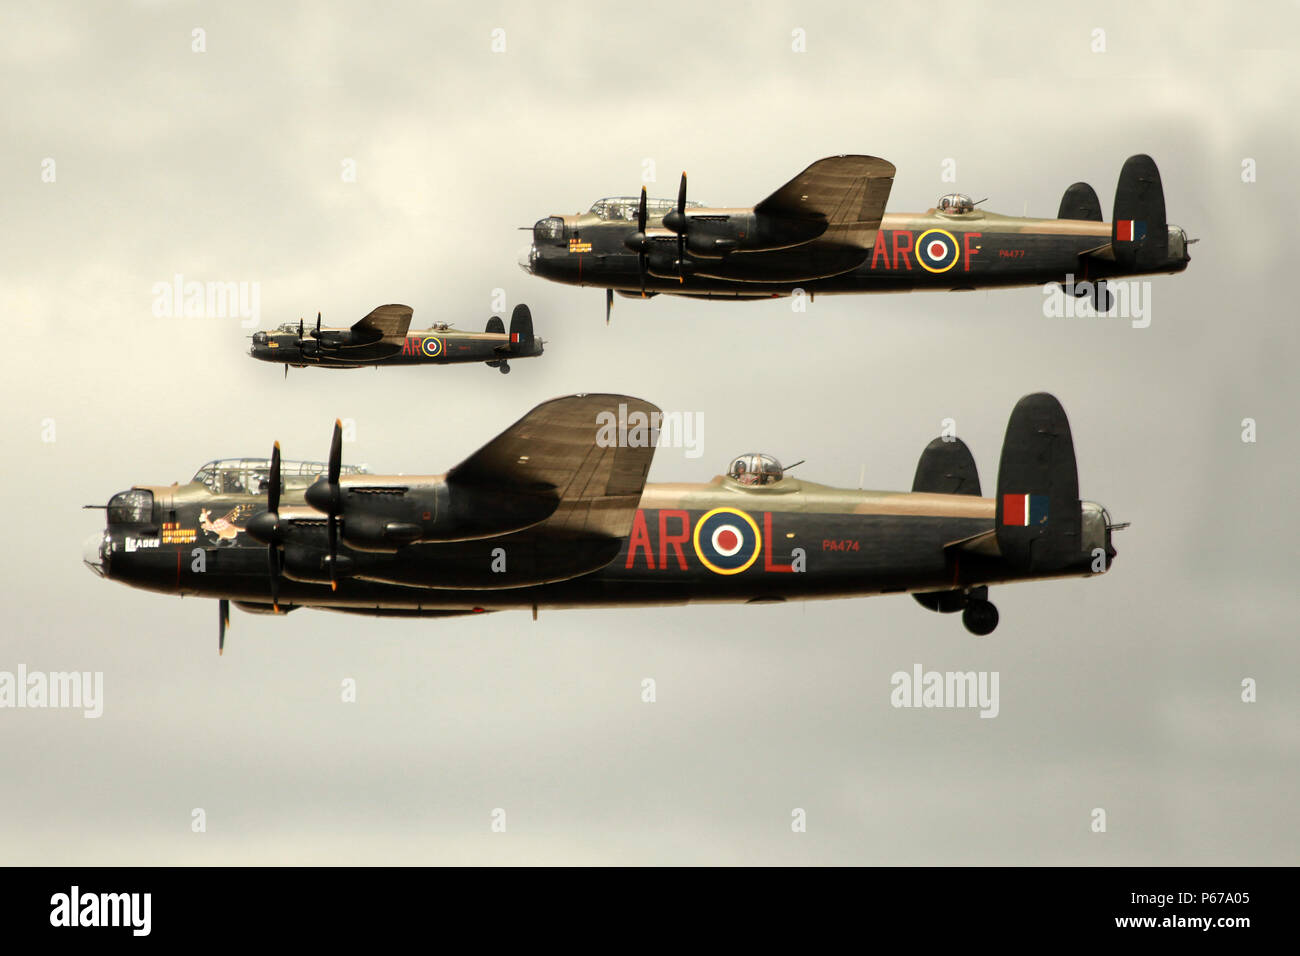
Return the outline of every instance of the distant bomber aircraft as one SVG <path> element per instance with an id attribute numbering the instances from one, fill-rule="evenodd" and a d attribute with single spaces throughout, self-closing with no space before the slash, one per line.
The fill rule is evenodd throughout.
<path id="1" fill-rule="evenodd" d="M 483 333 L 459 331 L 442 322 L 425 331 L 408 331 L 414 310 L 409 306 L 394 304 L 378 307 L 348 329 L 323 329 L 319 312 L 314 330 L 305 331 L 303 323 L 282 325 L 272 332 L 260 331 L 252 336 L 251 356 L 262 361 L 284 363 L 286 374 L 289 367 L 316 366 L 334 368 L 352 368 L 371 366 L 440 364 L 481 362 L 507 373 L 511 370 L 507 360 L 542 355 L 544 341 L 534 337 L 531 314 L 526 304 L 515 306 L 508 335 L 499 316 L 490 317 Z"/>
<path id="2" fill-rule="evenodd" d="M 310 607 L 368 615 L 434 618 L 490 611 L 715 603 L 764 603 L 908 592 L 929 611 L 961 613 L 966 628 L 979 636 L 993 632 L 999 616 L 987 593 L 991 584 L 1105 573 L 1115 556 L 1110 516 L 1099 504 L 1081 501 L 1068 418 L 1055 397 L 1041 392 L 1019 400 L 1006 429 L 994 498 L 982 497 L 974 460 L 960 439 L 937 438 L 922 452 L 910 493 L 839 489 L 791 477 L 773 456 L 753 453 L 736 456 L 725 475 L 700 484 L 645 484 L 658 436 L 659 410 L 648 402 L 617 394 L 574 395 L 544 402 L 445 475 L 380 477 L 341 464 L 341 428 L 336 422 L 327 463 L 281 462 L 278 442 L 270 458 L 212 461 L 186 485 L 136 486 L 109 499 L 106 530 L 89 542 L 85 562 L 99 575 L 147 590 L 219 599 L 219 648 L 223 646 L 230 601 L 259 614 Z"/>
<path id="3" fill-rule="evenodd" d="M 1062 283 L 1077 295 L 1092 294 L 1097 311 L 1109 311 L 1113 297 L 1105 287 L 1105 278 L 1184 271 L 1190 259 L 1184 230 L 1167 224 L 1162 186 L 1155 162 L 1147 155 L 1130 156 L 1120 172 L 1112 223 L 1104 223 L 1097 194 L 1088 183 L 1075 183 L 1064 192 L 1056 220 L 1008 216 L 982 210 L 966 194 L 948 194 L 925 213 L 885 213 L 896 168 L 884 159 L 857 154 L 822 158 L 752 208 L 710 208 L 686 199 L 687 176 L 683 172 L 676 200 L 623 197 L 599 200 L 585 213 L 544 218 L 534 225 L 532 246 L 520 264 L 529 273 L 563 283 L 606 288 L 606 321 L 614 293 L 643 297 L 662 293 L 702 298 L 753 299 L 786 296 L 800 290 L 809 295 L 826 294 L 960 290 Z"/>

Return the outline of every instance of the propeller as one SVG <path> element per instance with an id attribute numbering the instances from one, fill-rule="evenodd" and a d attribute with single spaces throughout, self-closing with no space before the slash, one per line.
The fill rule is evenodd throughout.
<path id="1" fill-rule="evenodd" d="M 278 603 L 279 583 L 283 570 L 283 557 L 281 549 L 285 535 L 285 527 L 281 524 L 278 512 L 281 490 L 281 469 L 280 446 L 277 440 L 274 445 L 270 465 L 267 510 L 251 517 L 246 525 L 245 531 L 255 540 L 267 544 L 272 605 L 275 613 L 281 612 Z"/>
<path id="2" fill-rule="evenodd" d="M 302 317 L 300 317 L 297 333 L 296 346 L 300 359 L 303 353 L 304 337 L 304 325 Z M 283 376 L 286 381 L 290 363 L 285 361 Z"/>
<path id="3" fill-rule="evenodd" d="M 325 512 L 328 537 L 329 556 L 328 560 L 331 589 L 337 591 L 336 570 L 338 555 L 338 523 L 342 510 L 342 494 L 340 486 L 342 429 L 341 421 L 336 419 L 332 437 L 326 476 L 324 480 L 318 479 L 306 492 L 307 502 L 318 510 Z"/>
<path id="4" fill-rule="evenodd" d="M 337 522 L 341 509 L 341 490 L 339 486 L 341 467 L 341 453 L 342 431 L 341 420 L 336 420 L 331 442 L 328 464 L 328 477 L 330 493 L 330 507 L 327 520 L 328 540 L 330 556 L 330 581 L 332 590 L 337 590 L 337 583 L 335 577 L 335 569 L 337 562 Z"/>
<path id="5" fill-rule="evenodd" d="M 687 173 L 683 171 L 680 182 L 676 207 L 665 214 L 663 222 L 665 227 L 677 233 L 677 261 L 679 277 L 679 282 L 684 282 L 682 263 L 685 257 L 685 245 L 688 220 L 685 215 L 687 187 Z"/>
<path id="6" fill-rule="evenodd" d="M 625 246 L 638 254 L 638 267 L 640 279 L 640 286 L 642 298 L 646 295 L 645 283 L 647 271 L 647 256 L 648 240 L 645 233 L 647 222 L 647 199 L 646 188 L 642 185 L 638 208 L 637 230 L 626 237 L 624 241 Z"/>
<path id="7" fill-rule="evenodd" d="M 225 634 L 229 623 L 229 600 L 224 598 L 219 600 L 219 656 L 223 655 Z"/>
<path id="8" fill-rule="evenodd" d="M 605 298 L 605 320 L 607 325 L 609 325 L 614 295 L 614 290 L 611 288 L 607 288 Z"/>

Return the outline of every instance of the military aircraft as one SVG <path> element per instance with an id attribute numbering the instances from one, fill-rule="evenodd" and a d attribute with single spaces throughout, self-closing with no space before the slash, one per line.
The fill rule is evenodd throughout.
<path id="1" fill-rule="evenodd" d="M 287 374 L 289 366 L 304 367 L 311 365 L 330 368 L 481 362 L 509 374 L 509 360 L 542 355 L 544 340 L 534 337 L 530 310 L 522 303 L 514 308 L 508 335 L 500 316 L 489 317 L 484 333 L 461 332 L 442 322 L 425 331 L 408 331 L 413 312 L 410 306 L 391 304 L 378 307 L 348 329 L 323 329 L 319 312 L 314 329 L 305 330 L 303 322 L 284 324 L 272 331 L 257 331 L 252 337 L 251 356 L 263 361 L 283 363 Z"/>
<path id="2" fill-rule="evenodd" d="M 1019 400 L 1007 425 L 994 498 L 982 497 L 974 460 L 964 443 L 952 436 L 934 439 L 921 454 L 910 493 L 841 489 L 791 477 L 773 456 L 755 453 L 735 457 L 726 474 L 700 484 L 645 484 L 658 436 L 660 410 L 647 401 L 613 394 L 572 395 L 542 403 L 445 475 L 379 477 L 341 463 L 341 428 L 336 421 L 327 462 L 282 462 L 278 442 L 270 458 L 209 462 L 185 485 L 132 487 L 107 501 L 107 529 L 88 543 L 84 561 L 97 574 L 138 588 L 219 599 L 219 651 L 224 645 L 230 603 L 259 614 L 309 607 L 377 616 L 440 617 L 495 611 L 727 602 L 752 604 L 910 592 L 925 609 L 961 613 L 968 631 L 988 635 L 999 621 L 987 589 L 998 583 L 1103 573 L 1115 557 L 1110 516 L 1100 505 L 1081 500 L 1068 418 L 1055 397 L 1041 392 Z"/>
<path id="3" fill-rule="evenodd" d="M 624 197 L 600 199 L 586 213 L 542 218 L 532 228 L 532 245 L 520 264 L 529 273 L 563 283 L 606 288 L 606 321 L 614 294 L 643 297 L 662 293 L 700 298 L 753 299 L 786 296 L 802 289 L 807 295 L 1012 287 L 1060 283 L 1075 295 L 1092 294 L 1097 310 L 1109 312 L 1113 299 L 1104 282 L 1114 277 L 1179 272 L 1187 268 L 1189 242 L 1181 227 L 1167 225 L 1161 180 L 1155 162 L 1147 155 L 1130 156 L 1121 169 L 1111 223 L 1104 222 L 1097 194 L 1088 183 L 1075 183 L 1065 191 L 1055 220 L 1009 216 L 983 210 L 965 194 L 948 194 L 924 213 L 885 213 L 896 167 L 877 156 L 845 155 L 820 159 L 752 208 L 712 208 L 687 200 L 687 176 L 683 172 L 676 200 Z"/>

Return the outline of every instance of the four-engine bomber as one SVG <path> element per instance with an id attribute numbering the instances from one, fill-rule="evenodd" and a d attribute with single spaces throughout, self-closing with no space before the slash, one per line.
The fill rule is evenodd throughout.
<path id="1" fill-rule="evenodd" d="M 687 176 L 683 172 L 676 201 L 623 197 L 598 200 L 587 213 L 548 216 L 533 225 L 531 248 L 519 262 L 526 272 L 561 283 L 605 288 L 607 321 L 614 291 L 627 296 L 666 294 L 703 298 L 756 299 L 774 296 L 977 289 L 1061 283 L 1077 296 L 1091 292 L 1097 310 L 1108 312 L 1113 299 L 1103 281 L 1114 277 L 1179 272 L 1187 268 L 1189 241 L 1181 228 L 1167 224 L 1162 183 L 1155 162 L 1147 155 L 1130 156 L 1120 172 L 1111 223 L 1104 222 L 1098 195 L 1088 183 L 1076 182 L 1065 191 L 1055 219 L 1008 216 L 986 211 L 964 194 L 951 193 L 923 213 L 885 212 L 896 168 L 878 156 L 844 155 L 820 159 L 752 208 L 712 208 L 687 200 Z"/>
<path id="2" fill-rule="evenodd" d="M 408 329 L 414 312 L 409 306 L 392 304 L 379 307 L 347 329 L 322 328 L 319 312 L 314 329 L 306 329 L 303 322 L 285 324 L 272 331 L 259 331 L 252 336 L 251 356 L 259 360 L 284 364 L 286 375 L 289 367 L 359 368 L 368 366 L 457 364 L 479 362 L 509 373 L 509 360 L 539 356 L 543 353 L 544 340 L 534 336 L 531 312 L 525 304 L 515 306 L 508 333 L 499 316 L 490 317 L 482 334 L 457 330 L 443 322 L 421 332 Z"/>
<path id="3" fill-rule="evenodd" d="M 702 602 L 757 603 L 909 592 L 930 611 L 960 612 L 969 631 L 987 635 L 998 625 L 988 586 L 1016 581 L 1104 573 L 1114 558 L 1112 523 L 1102 506 L 1080 500 L 1073 444 L 1066 414 L 1053 396 L 1039 392 L 1019 401 L 1007 426 L 994 498 L 983 497 L 973 457 L 959 438 L 935 438 L 921 456 L 909 493 L 836 489 L 787 475 L 775 457 L 754 453 L 735 457 L 726 474 L 700 484 L 645 484 L 657 440 L 658 408 L 645 401 L 613 394 L 572 395 L 543 403 L 444 475 L 377 476 L 342 465 L 340 426 L 336 422 L 327 463 L 283 462 L 277 443 L 270 458 L 208 464 L 185 486 L 136 486 L 109 499 L 106 530 L 89 544 L 85 563 L 98 574 L 146 590 L 219 599 L 222 645 L 230 601 L 251 612 L 276 612 L 308 607 L 376 615 L 437 617 L 489 611 L 684 604 Z M 612 442 L 604 422 L 616 414 L 640 425 Z"/>

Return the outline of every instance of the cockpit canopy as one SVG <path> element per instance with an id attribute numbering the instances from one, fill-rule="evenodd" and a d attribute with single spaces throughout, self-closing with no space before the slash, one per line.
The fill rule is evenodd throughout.
<path id="1" fill-rule="evenodd" d="M 593 204 L 589 211 L 603 221 L 636 222 L 638 217 L 639 197 L 625 197 L 604 198 Z M 647 219 L 660 219 L 668 212 L 675 208 L 675 200 L 667 199 L 651 199 L 647 198 Z M 695 201 L 687 201 L 686 206 L 690 208 L 702 208 L 703 204 Z"/>
<path id="2" fill-rule="evenodd" d="M 144 489 L 133 489 L 113 495 L 107 506 L 107 520 L 110 525 L 128 524 L 128 525 L 148 523 L 153 520 L 154 498 L 152 492 Z"/>
<path id="3" fill-rule="evenodd" d="M 728 471 L 728 476 L 739 483 L 746 485 L 769 485 L 781 481 L 783 477 L 783 466 L 775 457 L 760 453 L 747 453 L 734 459 Z"/>
<path id="4" fill-rule="evenodd" d="M 975 204 L 968 195 L 957 193 L 943 195 L 938 201 L 937 210 L 942 213 L 953 214 L 964 214 L 974 210 Z"/>
<path id="5" fill-rule="evenodd" d="M 211 461 L 200 468 L 191 480 L 195 483 L 203 483 L 213 494 L 265 494 L 269 485 L 270 460 L 265 458 L 242 458 Z M 307 486 L 318 477 L 327 473 L 328 463 L 316 461 L 295 461 L 281 460 L 282 483 L 286 486 Z M 341 474 L 363 474 L 367 472 L 363 465 L 341 465 Z"/>
<path id="6" fill-rule="evenodd" d="M 564 230 L 564 222 L 562 218 L 557 216 L 552 216 L 537 221 L 533 228 L 533 234 L 536 241 L 558 240 L 563 238 Z"/>

